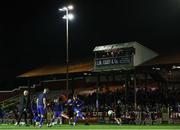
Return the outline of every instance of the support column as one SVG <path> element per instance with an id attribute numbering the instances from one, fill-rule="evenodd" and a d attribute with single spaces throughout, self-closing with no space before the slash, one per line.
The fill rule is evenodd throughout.
<path id="1" fill-rule="evenodd" d="M 72 75 L 71 88 L 72 93 L 74 94 L 74 76 Z"/>
<path id="2" fill-rule="evenodd" d="M 137 86 L 136 85 L 136 72 L 134 72 L 134 107 L 136 111 L 137 107 L 137 96 L 136 93 L 137 95 L 136 90 Z"/>
<path id="3" fill-rule="evenodd" d="M 98 113 L 99 109 L 99 93 L 100 79 L 100 73 L 98 71 L 97 75 L 97 79 L 96 88 L 97 88 L 96 95 L 96 110 Z"/>
<path id="4" fill-rule="evenodd" d="M 125 78 L 125 103 L 127 106 L 128 102 L 128 93 L 129 79 L 129 73 L 130 72 L 126 71 Z"/>

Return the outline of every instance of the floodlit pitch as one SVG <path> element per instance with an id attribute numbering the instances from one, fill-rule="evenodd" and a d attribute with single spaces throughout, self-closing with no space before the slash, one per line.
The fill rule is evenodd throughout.
<path id="1" fill-rule="evenodd" d="M 60 129 L 64 130 L 63 129 L 69 130 L 68 129 L 70 130 L 75 129 L 89 129 L 98 130 L 102 130 L 109 129 L 107 130 L 113 129 L 130 130 L 140 130 L 138 129 L 144 130 L 148 129 L 149 130 L 153 129 L 154 130 L 159 130 L 157 129 L 165 130 L 163 129 L 168 130 L 176 129 L 178 130 L 180 129 L 180 125 L 175 125 L 177 124 L 171 125 L 166 124 L 162 125 L 120 125 L 122 126 L 115 125 L 92 125 L 94 124 L 90 125 L 78 125 L 74 127 L 69 125 L 58 125 L 50 127 L 50 128 L 45 125 L 41 128 L 30 126 L 16 126 L 12 125 L 2 124 L 1 126 L 0 124 L 0 129 L 8 129 L 25 130 L 30 130 L 35 129 L 48 130 L 52 129 L 53 130 Z"/>

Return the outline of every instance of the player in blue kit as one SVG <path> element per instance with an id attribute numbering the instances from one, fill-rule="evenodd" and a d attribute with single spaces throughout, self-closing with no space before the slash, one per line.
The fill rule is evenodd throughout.
<path id="1" fill-rule="evenodd" d="M 55 120 L 58 119 L 59 119 L 62 124 L 62 117 L 65 117 L 63 118 L 69 119 L 69 117 L 65 114 L 63 112 L 64 108 L 63 110 L 63 103 L 64 102 L 60 101 L 61 100 L 57 98 L 57 99 L 54 100 L 53 110 L 54 114 L 53 115 L 53 119 L 52 119 L 50 124 L 47 126 L 52 126 Z"/>
<path id="2" fill-rule="evenodd" d="M 44 121 L 44 117 L 46 113 L 47 100 L 46 102 L 47 98 L 47 94 L 49 91 L 46 87 L 43 92 L 44 93 L 39 94 L 38 98 L 37 99 L 37 106 L 38 116 L 40 117 L 39 122 L 39 124 L 40 122 L 39 127 L 42 127 Z"/>
<path id="3" fill-rule="evenodd" d="M 84 102 L 78 98 L 77 99 L 77 95 L 76 97 L 74 94 L 73 99 L 68 100 L 68 104 L 71 105 L 72 105 L 73 111 L 75 115 L 74 121 L 73 124 L 75 126 L 78 120 L 78 118 L 80 118 L 84 120 L 85 119 L 81 111 L 82 109 L 82 105 L 83 107 Z"/>
<path id="4" fill-rule="evenodd" d="M 33 116 L 32 122 L 35 123 L 39 121 L 39 118 L 37 109 L 37 105 L 36 100 L 37 102 L 37 97 L 33 97 L 32 101 L 31 102 L 31 109 Z M 35 125 L 35 124 L 34 123 L 34 125 Z"/>

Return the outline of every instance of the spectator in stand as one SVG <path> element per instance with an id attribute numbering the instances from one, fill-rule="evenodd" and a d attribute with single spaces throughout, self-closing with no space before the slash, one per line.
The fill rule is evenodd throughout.
<path id="1" fill-rule="evenodd" d="M 156 117 L 155 113 L 153 111 L 151 114 L 152 126 L 154 124 Z"/>
<path id="2" fill-rule="evenodd" d="M 145 119 L 146 115 L 142 107 L 141 109 L 141 120 L 140 125 L 143 125 L 141 124 L 145 125 Z"/>
<path id="3" fill-rule="evenodd" d="M 130 111 L 129 113 L 130 115 L 129 124 L 137 124 L 135 122 L 136 116 L 134 112 L 135 111 Z"/>

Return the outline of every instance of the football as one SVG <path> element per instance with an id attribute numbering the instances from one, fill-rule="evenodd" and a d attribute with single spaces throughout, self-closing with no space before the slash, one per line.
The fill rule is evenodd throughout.
<path id="1" fill-rule="evenodd" d="M 114 113 L 112 110 L 109 110 L 108 113 L 109 117 L 110 116 Z"/>

